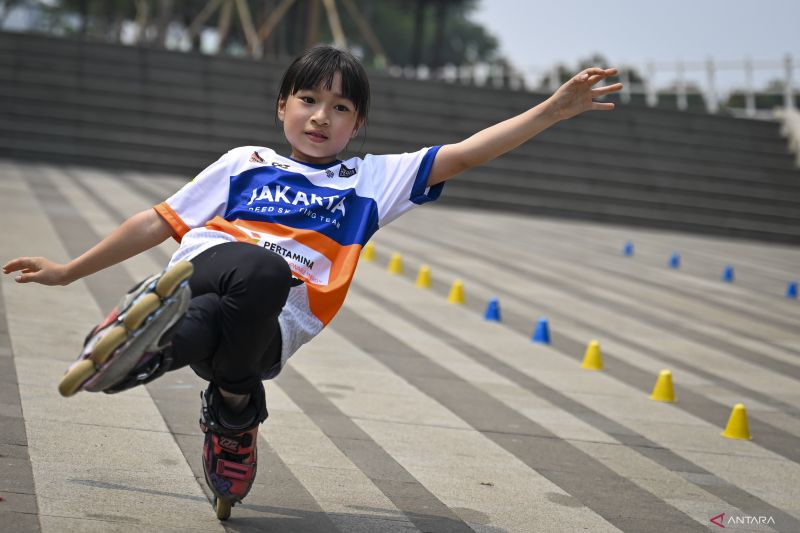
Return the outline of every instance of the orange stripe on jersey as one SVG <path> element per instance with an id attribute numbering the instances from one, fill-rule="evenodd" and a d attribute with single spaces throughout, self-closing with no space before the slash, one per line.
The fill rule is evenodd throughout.
<path id="1" fill-rule="evenodd" d="M 325 326 L 330 322 L 343 304 L 357 264 L 362 246 L 354 244 L 340 248 L 340 252 L 333 264 L 332 274 L 333 282 L 326 286 L 308 284 L 308 291 L 309 305 L 312 312 Z"/>
<path id="2" fill-rule="evenodd" d="M 331 321 L 343 303 L 357 264 L 362 247 L 361 243 L 343 246 L 327 236 L 312 230 L 297 229 L 269 222 L 237 220 L 230 222 L 218 216 L 205 224 L 208 229 L 225 232 L 240 241 L 261 244 L 266 248 L 276 251 L 286 258 L 295 276 L 306 281 L 310 310 L 325 326 Z M 324 280 L 314 278 L 313 269 L 315 261 L 285 248 L 266 241 L 264 235 L 277 239 L 294 241 L 317 257 L 317 262 L 329 264 L 324 270 Z M 311 269 L 303 271 L 302 259 L 311 265 Z"/>
<path id="3" fill-rule="evenodd" d="M 220 216 L 216 216 L 206 223 L 206 228 L 212 230 L 220 231 L 233 236 L 239 241 L 257 244 L 259 239 L 253 237 L 249 234 L 232 223 L 227 221 Z"/>
<path id="4" fill-rule="evenodd" d="M 163 202 L 153 207 L 156 211 L 172 228 L 174 233 L 173 238 L 178 242 L 180 242 L 182 238 L 190 229 L 181 218 L 166 202 Z"/>

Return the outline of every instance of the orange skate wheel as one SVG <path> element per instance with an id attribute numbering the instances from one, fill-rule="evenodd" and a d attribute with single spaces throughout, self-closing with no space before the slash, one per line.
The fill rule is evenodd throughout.
<path id="1" fill-rule="evenodd" d="M 69 397 L 73 395 L 80 389 L 81 385 L 95 373 L 95 363 L 89 359 L 83 359 L 70 368 L 60 380 L 58 388 L 60 394 L 65 397 Z"/>
<path id="2" fill-rule="evenodd" d="M 108 331 L 97 343 L 92 351 L 90 358 L 95 363 L 99 365 L 103 364 L 115 350 L 125 342 L 127 338 L 127 333 L 125 327 L 118 325 Z"/>
<path id="3" fill-rule="evenodd" d="M 187 261 L 181 261 L 176 264 L 160 278 L 155 287 L 155 292 L 162 298 L 166 298 L 172 295 L 181 282 L 191 277 L 193 270 L 193 265 Z"/>

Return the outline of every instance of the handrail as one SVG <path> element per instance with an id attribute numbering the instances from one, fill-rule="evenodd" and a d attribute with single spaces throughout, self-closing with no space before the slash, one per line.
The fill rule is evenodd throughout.
<path id="1" fill-rule="evenodd" d="M 634 65 L 621 65 L 619 77 L 625 85 L 618 98 L 624 103 L 630 103 L 637 95 L 650 107 L 658 106 L 660 99 L 667 95 L 675 98 L 676 107 L 680 110 L 689 110 L 690 97 L 701 98 L 705 109 L 710 113 L 718 113 L 723 109 L 731 115 L 774 120 L 772 109 L 764 109 L 758 102 L 758 98 L 773 97 L 778 107 L 797 108 L 800 91 L 800 87 L 794 80 L 795 71 L 800 69 L 800 64 L 789 54 L 782 59 L 769 61 L 746 59 L 738 61 L 720 60 L 665 62 L 647 62 L 642 69 Z M 520 90 L 530 90 L 544 82 L 548 84 L 544 91 L 554 91 L 559 85 L 560 65 L 547 69 L 528 68 L 525 73 L 505 64 L 483 64 L 459 65 L 450 64 L 435 70 L 426 66 L 412 67 L 391 66 L 388 71 L 391 76 L 418 79 L 439 79 L 447 82 L 469 85 L 502 87 Z M 756 73 L 770 73 L 771 82 L 780 82 L 780 88 L 756 89 Z M 719 75 L 733 73 L 740 79 L 726 84 L 726 91 L 720 91 Z M 725 105 L 725 99 L 732 94 L 742 95 L 742 106 Z M 656 82 L 665 75 L 671 78 L 667 86 Z M 640 73 L 643 82 L 631 82 L 634 73 Z"/>
<path id="2" fill-rule="evenodd" d="M 775 115 L 781 121 L 781 135 L 787 138 L 790 151 L 795 154 L 796 162 L 797 166 L 800 166 L 800 112 L 795 108 L 783 108 L 775 111 Z"/>

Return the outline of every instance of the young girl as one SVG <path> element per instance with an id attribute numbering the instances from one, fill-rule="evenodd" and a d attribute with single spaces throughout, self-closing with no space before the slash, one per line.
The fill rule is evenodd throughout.
<path id="1" fill-rule="evenodd" d="M 206 480 L 216 496 L 217 515 L 227 519 L 231 505 L 245 497 L 255 479 L 257 428 L 267 417 L 262 381 L 276 376 L 291 355 L 328 325 L 343 303 L 362 248 L 377 230 L 415 206 L 439 198 L 446 180 L 504 154 L 554 124 L 589 110 L 611 110 L 614 104 L 593 102 L 593 98 L 621 90 L 621 83 L 593 89 L 594 84 L 616 73 L 616 69 L 590 68 L 573 77 L 544 102 L 527 111 L 454 144 L 424 148 L 416 152 L 339 160 L 338 155 L 366 122 L 370 89 L 363 66 L 349 53 L 321 45 L 308 51 L 292 63 L 282 79 L 276 109 L 292 151 L 287 158 L 266 147 L 248 146 L 232 149 L 164 202 L 131 217 L 93 248 L 65 265 L 40 257 L 16 258 L 3 267 L 4 273 L 19 272 L 16 282 L 65 285 L 138 254 L 174 237 L 180 244 L 165 271 L 141 282 L 127 293 L 118 307 L 88 335 L 81 356 L 68 370 L 58 388 L 67 397 L 82 389 L 114 393 L 151 381 L 166 372 L 188 365 L 210 384 L 202 394 L 201 426 L 205 434 L 203 459 Z"/>

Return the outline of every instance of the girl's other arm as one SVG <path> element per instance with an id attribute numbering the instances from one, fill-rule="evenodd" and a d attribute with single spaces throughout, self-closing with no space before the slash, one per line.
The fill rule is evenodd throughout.
<path id="1" fill-rule="evenodd" d="M 547 100 L 523 113 L 485 129 L 458 143 L 441 146 L 436 156 L 426 185 L 431 186 L 447 180 L 464 171 L 483 164 L 515 148 L 558 122 L 575 116 L 589 110 L 612 110 L 615 104 L 594 102 L 592 98 L 618 91 L 623 87 L 621 83 L 598 88 L 592 88 L 598 81 L 617 74 L 617 69 L 590 68 L 583 71 L 564 84 Z"/>
<path id="2" fill-rule="evenodd" d="M 10 261 L 3 266 L 3 273 L 20 272 L 15 279 L 19 283 L 35 282 L 46 285 L 66 285 L 74 281 L 121 262 L 139 253 L 158 245 L 172 235 L 172 227 L 152 208 L 133 215 L 95 246 L 77 258 L 66 264 L 60 264 L 43 257 L 21 257 Z"/>

